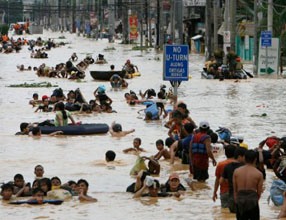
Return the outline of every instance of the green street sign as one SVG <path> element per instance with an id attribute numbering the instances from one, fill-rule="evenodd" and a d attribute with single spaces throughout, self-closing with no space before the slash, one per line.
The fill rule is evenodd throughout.
<path id="1" fill-rule="evenodd" d="M 266 68 L 268 69 L 265 68 L 261 68 L 260 71 L 262 73 L 266 73 L 270 74 L 276 71 L 270 67 Z"/>

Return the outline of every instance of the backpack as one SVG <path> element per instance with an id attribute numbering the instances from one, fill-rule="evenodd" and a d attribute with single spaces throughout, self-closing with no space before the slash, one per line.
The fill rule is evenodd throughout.
<path id="1" fill-rule="evenodd" d="M 285 192 L 286 190 L 286 183 L 283 181 L 279 179 L 280 180 L 274 180 L 270 188 L 270 196 L 269 196 L 271 200 L 274 204 L 276 206 L 281 206 L 283 204 L 284 198 L 283 192 Z"/>
<path id="2" fill-rule="evenodd" d="M 232 135 L 231 131 L 227 128 L 223 127 L 219 127 L 219 129 L 215 131 L 219 133 L 218 134 L 221 140 L 226 141 L 226 142 L 230 141 L 230 138 Z"/>

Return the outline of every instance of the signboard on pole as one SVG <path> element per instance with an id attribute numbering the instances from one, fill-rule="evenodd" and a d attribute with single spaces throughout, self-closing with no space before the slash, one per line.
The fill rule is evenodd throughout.
<path id="1" fill-rule="evenodd" d="M 231 35 L 230 31 L 224 31 L 223 39 L 224 43 L 230 43 L 231 41 Z"/>
<path id="2" fill-rule="evenodd" d="M 129 16 L 129 25 L 130 31 L 129 36 L 130 40 L 136 40 L 138 36 L 138 32 L 137 30 L 138 24 L 138 20 L 137 16 L 133 15 L 131 16 Z"/>
<path id="3" fill-rule="evenodd" d="M 163 74 L 163 80 L 168 81 L 188 81 L 189 77 L 189 70 L 188 66 L 189 62 L 189 49 L 188 45 L 165 45 L 164 50 Z"/>
<path id="4" fill-rule="evenodd" d="M 262 31 L 261 34 L 261 46 L 264 47 L 271 47 L 272 43 L 272 32 L 270 31 Z"/>
<path id="5" fill-rule="evenodd" d="M 272 42 L 271 45 L 273 46 L 268 47 L 262 46 L 262 40 L 260 40 L 259 54 L 258 61 L 258 73 L 261 74 L 278 74 L 279 60 L 279 47 L 280 49 L 279 43 L 279 39 L 277 38 L 272 38 Z"/>

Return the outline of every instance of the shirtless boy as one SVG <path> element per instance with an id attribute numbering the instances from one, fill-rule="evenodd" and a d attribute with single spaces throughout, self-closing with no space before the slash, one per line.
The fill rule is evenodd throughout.
<path id="1" fill-rule="evenodd" d="M 122 131 L 122 127 L 121 125 L 114 122 L 111 125 L 110 129 L 109 130 L 110 134 L 114 137 L 122 137 L 126 136 L 126 135 L 134 132 L 136 130 L 134 129 L 129 130 L 125 131 Z"/>
<path id="2" fill-rule="evenodd" d="M 135 153 L 133 152 L 137 153 L 144 152 L 146 151 L 142 148 L 140 148 L 140 146 L 142 142 L 140 138 L 134 138 L 133 143 L 133 148 L 128 148 L 123 150 L 124 153 L 132 153 L 130 152 Z"/>
<path id="3" fill-rule="evenodd" d="M 247 219 L 256 220 L 260 219 L 259 205 L 258 201 L 260 197 L 262 192 L 263 180 L 263 176 L 261 172 L 256 168 L 256 164 L 257 154 L 254 150 L 247 150 L 245 154 L 245 165 L 235 170 L 233 176 L 234 195 L 234 199 L 236 203 L 237 213 L 236 211 L 236 216 L 238 220 L 243 219 Z"/>
<path id="4" fill-rule="evenodd" d="M 89 185 L 87 181 L 83 179 L 79 179 L 77 183 L 79 191 L 79 200 L 82 201 L 97 202 L 97 199 L 92 197 L 88 195 L 87 194 L 88 189 Z"/>
<path id="5" fill-rule="evenodd" d="M 159 160 L 163 155 L 164 159 L 170 159 L 170 152 L 166 149 L 164 147 L 164 141 L 160 139 L 156 141 L 156 147 L 158 151 L 154 156 L 153 156 L 155 160 Z"/>

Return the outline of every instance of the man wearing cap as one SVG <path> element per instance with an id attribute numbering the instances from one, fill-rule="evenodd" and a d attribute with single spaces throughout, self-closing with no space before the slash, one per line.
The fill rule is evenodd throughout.
<path id="1" fill-rule="evenodd" d="M 194 136 L 190 144 L 189 157 L 190 155 L 190 171 L 193 175 L 193 178 L 199 180 L 197 181 L 203 182 L 207 179 L 209 178 L 208 170 L 209 162 L 209 158 L 211 158 L 213 163 L 213 166 L 216 166 L 216 161 L 213 155 L 211 148 L 211 137 L 206 133 L 209 129 L 209 123 L 206 121 L 202 121 L 199 126 L 199 130 Z"/>
<path id="2" fill-rule="evenodd" d="M 247 149 L 248 149 L 248 143 L 247 145 L 244 141 L 244 137 L 242 135 L 238 135 L 240 136 L 237 136 L 237 138 L 239 142 L 239 146 L 244 148 Z"/>
<path id="3" fill-rule="evenodd" d="M 168 180 L 161 190 L 163 192 L 175 192 L 186 191 L 185 187 L 180 183 L 180 179 L 178 174 L 176 173 L 171 173 Z"/>

